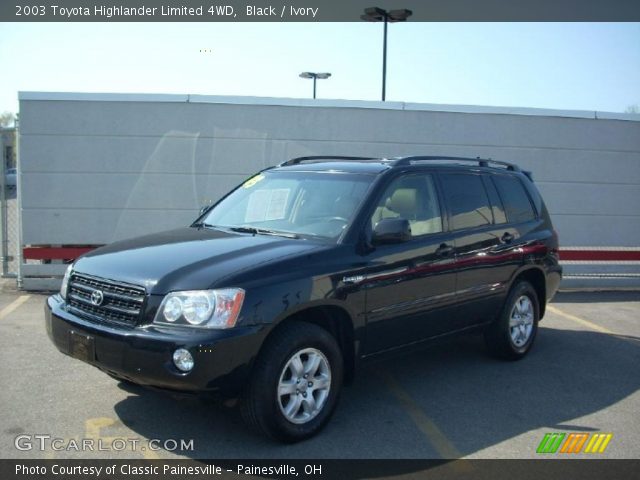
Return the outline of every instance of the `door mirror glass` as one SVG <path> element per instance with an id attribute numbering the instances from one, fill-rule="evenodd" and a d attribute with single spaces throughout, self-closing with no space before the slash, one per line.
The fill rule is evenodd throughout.
<path id="1" fill-rule="evenodd" d="M 405 242 L 412 238 L 410 224 L 408 220 L 400 217 L 388 218 L 380 220 L 375 226 L 373 232 L 372 242 L 374 245 L 385 244 L 391 244 Z"/>

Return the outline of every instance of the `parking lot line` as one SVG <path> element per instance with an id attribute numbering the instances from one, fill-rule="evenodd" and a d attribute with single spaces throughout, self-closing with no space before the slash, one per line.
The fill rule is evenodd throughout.
<path id="1" fill-rule="evenodd" d="M 0 311 L 0 320 L 4 319 L 7 316 L 13 312 L 26 302 L 32 295 L 22 295 L 8 305 Z"/>
<path id="2" fill-rule="evenodd" d="M 97 440 L 101 440 L 112 445 L 113 445 L 114 440 L 119 437 L 103 436 L 101 430 L 116 424 L 116 420 L 109 417 L 100 417 L 96 418 L 90 418 L 85 421 L 85 437 Z M 160 459 L 160 455 L 153 450 L 151 450 L 148 445 L 141 447 L 142 456 L 146 459 Z"/>
<path id="3" fill-rule="evenodd" d="M 143 454 L 144 459 L 150 460 L 159 459 L 161 458 L 157 453 L 151 450 L 147 447 L 143 447 L 142 456 Z"/>
<path id="4" fill-rule="evenodd" d="M 565 312 L 557 308 L 547 304 L 547 310 L 555 314 L 583 325 L 593 330 L 599 331 L 599 332 L 611 335 L 616 335 L 615 332 L 587 320 Z"/>
<path id="5" fill-rule="evenodd" d="M 396 398 L 421 432 L 425 435 L 441 457 L 445 459 L 460 459 L 462 455 L 453 444 L 430 418 L 424 413 L 420 407 L 407 392 L 403 389 L 389 372 L 385 371 L 381 371 L 381 375 L 389 390 Z"/>

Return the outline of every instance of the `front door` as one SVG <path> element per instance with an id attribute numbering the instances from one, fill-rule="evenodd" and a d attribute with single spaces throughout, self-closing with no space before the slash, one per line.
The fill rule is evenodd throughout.
<path id="1" fill-rule="evenodd" d="M 403 174 L 391 182 L 382 195 L 371 217 L 372 230 L 383 219 L 400 217 L 409 220 L 412 232 L 411 240 L 397 244 L 377 245 L 366 257 L 366 266 L 360 278 L 366 293 L 367 332 L 365 354 L 375 353 L 419 341 L 456 328 L 446 312 L 455 302 L 454 246 L 447 241 L 447 235 L 444 231 L 441 204 L 433 176 L 427 173 Z"/>

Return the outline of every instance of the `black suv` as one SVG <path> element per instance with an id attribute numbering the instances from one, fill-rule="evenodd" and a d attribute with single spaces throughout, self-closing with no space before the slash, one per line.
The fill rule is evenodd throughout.
<path id="1" fill-rule="evenodd" d="M 521 359 L 531 348 L 547 301 L 555 294 L 561 279 L 557 238 L 544 203 L 529 174 L 512 164 L 481 159 L 418 156 L 398 158 L 300 157 L 256 174 L 209 208 L 189 227 L 114 243 L 81 256 L 66 272 L 60 294 L 49 297 L 45 308 L 47 332 L 58 350 L 89 363 L 120 380 L 182 392 L 216 392 L 239 398 L 245 420 L 261 431 L 283 441 L 297 441 L 315 434 L 326 424 L 336 406 L 343 383 L 351 379 L 358 363 L 375 356 L 453 333 L 483 331 L 489 351 L 502 358 Z"/>

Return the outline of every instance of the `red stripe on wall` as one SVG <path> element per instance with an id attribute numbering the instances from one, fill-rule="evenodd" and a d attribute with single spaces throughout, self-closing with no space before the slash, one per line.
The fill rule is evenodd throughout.
<path id="1" fill-rule="evenodd" d="M 597 250 L 564 250 L 560 249 L 560 259 L 567 261 L 636 261 L 640 260 L 640 251 Z"/>
<path id="2" fill-rule="evenodd" d="M 92 250 L 98 247 L 25 247 L 23 250 L 23 259 L 40 260 L 52 260 L 75 259 L 83 254 Z"/>
<path id="3" fill-rule="evenodd" d="M 566 261 L 640 261 L 640 251 L 620 250 L 560 250 L 560 259 Z M 81 255 L 98 247 L 92 246 L 90 247 L 25 247 L 23 250 L 23 258 L 33 260 L 48 260 L 75 259 Z"/>

